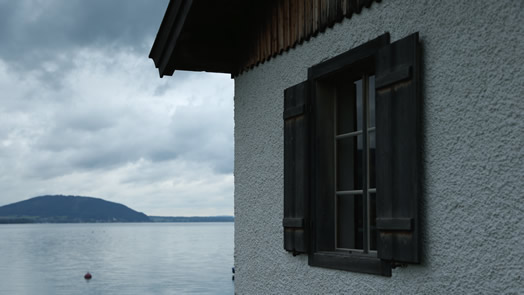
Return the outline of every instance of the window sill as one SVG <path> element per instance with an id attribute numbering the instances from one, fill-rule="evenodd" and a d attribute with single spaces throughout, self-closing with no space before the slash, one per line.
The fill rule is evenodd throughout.
<path id="1" fill-rule="evenodd" d="M 316 252 L 309 255 L 309 266 L 328 268 L 356 272 L 372 274 L 391 277 L 391 265 L 376 257 L 369 254 L 333 252 Z"/>

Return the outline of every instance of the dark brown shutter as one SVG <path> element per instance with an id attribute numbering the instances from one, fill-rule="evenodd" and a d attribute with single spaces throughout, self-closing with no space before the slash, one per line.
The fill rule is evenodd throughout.
<path id="1" fill-rule="evenodd" d="M 308 183 L 308 138 L 309 87 L 307 81 L 286 89 L 284 93 L 284 206 L 284 216 L 283 220 L 284 234 L 284 246 L 285 250 L 293 252 L 294 255 L 307 252 L 307 233 L 306 229 L 307 225 L 306 220 L 309 191 L 307 187 Z"/>
<path id="2" fill-rule="evenodd" d="M 421 99 L 419 91 L 420 86 L 419 71 L 419 53 L 418 32 L 378 50 L 376 61 L 376 129 L 377 217 L 376 224 L 378 231 L 378 258 L 394 262 L 405 263 L 420 263 L 420 240 L 419 235 L 418 200 L 421 193 L 419 179 L 420 171 L 421 120 L 420 115 Z"/>

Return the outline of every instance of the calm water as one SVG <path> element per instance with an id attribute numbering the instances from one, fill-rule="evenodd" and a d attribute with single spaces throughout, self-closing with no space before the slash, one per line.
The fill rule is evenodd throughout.
<path id="1" fill-rule="evenodd" d="M 233 263 L 233 223 L 122 223 L 120 224 L 50 224 L 0 225 L 0 294 L 162 294 L 234 294 L 231 270 Z M 88 271 L 94 276 L 90 281 L 84 280 L 83 275 Z"/>

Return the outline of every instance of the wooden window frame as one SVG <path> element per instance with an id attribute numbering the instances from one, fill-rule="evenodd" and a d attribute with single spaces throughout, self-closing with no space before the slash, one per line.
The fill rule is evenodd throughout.
<path id="1" fill-rule="evenodd" d="M 363 250 L 341 250 L 336 248 L 336 208 L 333 200 L 326 200 L 326 195 L 331 196 L 335 194 L 335 163 L 332 139 L 332 134 L 322 132 L 336 124 L 334 116 L 327 115 L 334 104 L 334 98 L 338 82 L 342 78 L 350 81 L 374 74 L 375 65 L 374 58 L 379 49 L 389 44 L 389 34 L 385 34 L 377 38 L 335 57 L 309 68 L 308 77 L 311 94 L 311 109 L 312 127 L 310 132 L 311 144 L 310 162 L 311 166 L 311 195 L 309 204 L 310 212 L 310 219 L 309 230 L 310 234 L 309 243 L 308 263 L 312 266 L 375 274 L 387 276 L 391 276 L 391 265 L 380 259 L 375 251 L 367 252 L 367 244 Z M 364 182 L 367 182 L 367 168 L 364 168 Z M 368 223 L 366 214 L 364 224 Z M 367 188 L 363 189 L 367 194 Z"/>

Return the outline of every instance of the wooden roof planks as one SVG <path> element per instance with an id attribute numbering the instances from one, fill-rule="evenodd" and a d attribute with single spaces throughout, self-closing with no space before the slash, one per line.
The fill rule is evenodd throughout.
<path id="1" fill-rule="evenodd" d="M 160 76 L 173 74 L 174 70 L 186 70 L 230 73 L 235 76 L 275 57 L 333 26 L 334 24 L 361 12 L 363 7 L 369 7 L 373 3 L 381 0 L 271 0 L 261 1 L 223 0 L 171 0 L 159 30 L 150 54 L 160 72 Z"/>

